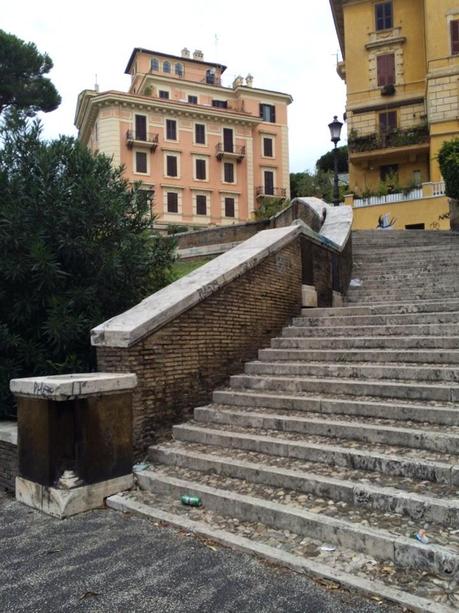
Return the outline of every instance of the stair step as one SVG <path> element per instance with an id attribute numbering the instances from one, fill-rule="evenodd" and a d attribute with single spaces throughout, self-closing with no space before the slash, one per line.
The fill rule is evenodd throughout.
<path id="1" fill-rule="evenodd" d="M 174 436 L 177 440 L 257 452 L 282 457 L 287 457 L 345 467 L 384 473 L 439 483 L 443 483 L 451 487 L 459 485 L 459 462 L 457 457 L 430 451 L 378 444 L 372 444 L 370 449 L 359 442 L 346 440 L 266 430 L 255 432 L 251 429 L 234 426 L 228 427 L 221 425 L 217 428 L 212 428 L 206 425 L 190 423 L 174 426 Z"/>
<path id="2" fill-rule="evenodd" d="M 302 314 L 311 317 L 344 317 L 358 315 L 365 315 L 406 314 L 434 312 L 459 311 L 459 300 L 453 299 L 436 299 L 436 300 L 418 301 L 401 301 L 388 304 L 387 303 L 371 304 L 360 306 L 329 307 L 315 308 L 308 308 L 302 309 Z"/>
<path id="3" fill-rule="evenodd" d="M 459 323 L 459 311 L 446 311 L 444 312 L 416 313 L 405 313 L 399 314 L 395 313 L 376 315 L 354 315 L 330 317 L 324 317 L 304 316 L 292 318 L 292 326 L 297 327 L 319 327 L 323 328 L 330 327 L 355 326 L 372 326 L 422 324 L 436 324 Z"/>
<path id="4" fill-rule="evenodd" d="M 246 406 L 319 413 L 325 415 L 329 414 L 354 416 L 383 418 L 397 420 L 411 420 L 417 422 L 457 426 L 459 410 L 455 404 L 435 404 L 427 402 L 422 403 L 385 401 L 381 399 L 360 397 L 356 399 L 348 399 L 341 397 L 334 397 L 330 394 L 315 396 L 308 394 L 295 394 L 277 393 L 273 391 L 265 392 L 260 392 L 252 390 L 240 390 L 229 389 L 213 391 L 213 399 L 214 403 L 232 406 Z"/>
<path id="5" fill-rule="evenodd" d="M 233 407 L 225 405 L 211 405 L 194 409 L 194 420 L 199 423 L 232 425 L 236 425 L 247 428 L 299 433 L 316 436 L 347 439 L 370 443 L 380 443 L 459 455 L 459 426 L 450 426 L 448 432 L 443 432 L 438 425 L 435 429 L 432 424 L 405 424 L 386 419 L 367 419 L 363 421 L 354 416 L 345 418 L 341 416 L 330 414 L 326 416 L 312 413 L 305 415 L 300 412 L 244 407 Z"/>
<path id="6" fill-rule="evenodd" d="M 287 337 L 322 337 L 331 336 L 335 337 L 346 336 L 424 336 L 432 335 L 449 336 L 459 336 L 459 323 L 448 323 L 444 324 L 414 324 L 396 325 L 348 326 L 312 327 L 298 326 L 292 325 L 284 328 L 282 332 L 282 336 Z"/>
<path id="7" fill-rule="evenodd" d="M 456 498 L 452 498 L 451 489 L 443 485 L 421 482 L 373 473 L 370 480 L 368 472 L 336 467 L 332 470 L 324 465 L 287 458 L 275 458 L 268 455 L 207 447 L 203 445 L 174 442 L 149 448 L 149 456 L 152 462 L 173 465 L 197 471 L 221 475 L 279 488 L 289 489 L 356 506 L 363 506 L 383 512 L 390 512 L 404 515 L 416 521 L 434 522 L 439 525 L 456 527 L 459 523 L 459 490 L 455 492 Z"/>
<path id="8" fill-rule="evenodd" d="M 393 293 L 389 293 L 382 290 L 378 293 L 363 293 L 359 296 L 351 293 L 347 296 L 348 303 L 373 304 L 389 304 L 396 302 L 415 300 L 421 300 L 425 301 L 435 299 L 440 294 L 437 292 L 431 292 L 427 289 L 417 293 L 415 293 L 408 291 Z M 447 293 L 452 297 L 457 298 L 459 297 L 459 292 L 456 291 Z"/>
<path id="9" fill-rule="evenodd" d="M 354 337 L 350 336 L 332 337 L 302 337 L 286 336 L 273 339 L 271 343 L 272 348 L 317 349 L 393 349 L 397 350 L 410 349 L 432 349 L 455 350 L 459 347 L 459 336 L 433 336 L 358 336 Z"/>
<path id="10" fill-rule="evenodd" d="M 369 396 L 385 398 L 416 400 L 429 400 L 443 402 L 459 402 L 459 386 L 445 383 L 441 384 L 414 382 L 416 383 L 409 383 L 390 380 L 371 380 L 345 379 L 293 376 L 261 376 L 245 374 L 231 376 L 230 381 L 231 387 L 237 389 L 276 390 L 290 393 L 300 392 L 327 393 L 331 391 L 335 394 L 341 394 L 355 396 Z"/>
<path id="11" fill-rule="evenodd" d="M 178 497 L 188 494 L 201 497 L 204 507 L 215 512 L 245 521 L 260 521 L 276 530 L 288 530 L 300 535 L 307 536 L 311 534 L 323 541 L 371 555 L 377 560 L 391 561 L 400 567 L 417 568 L 421 567 L 427 571 L 450 574 L 459 568 L 459 539 L 447 527 L 432 534 L 436 544 L 422 545 L 413 538 L 416 527 L 401 515 L 390 515 L 357 507 L 348 508 L 343 505 L 324 504 L 311 500 L 305 509 L 304 496 L 293 490 L 286 493 L 284 489 L 272 492 L 273 488 L 247 482 L 241 479 L 232 479 L 217 475 L 209 475 L 172 466 L 165 466 L 155 470 L 145 470 L 134 474 L 142 489 L 171 495 Z"/>
<path id="12" fill-rule="evenodd" d="M 256 375 L 273 375 L 280 376 L 285 375 L 340 378 L 383 380 L 396 380 L 413 382 L 454 383 L 458 385 L 459 393 L 459 367 L 444 365 L 412 365 L 401 363 L 384 363 L 380 364 L 362 363 L 347 364 L 335 363 L 315 363 L 310 360 L 306 362 L 260 360 L 246 363 L 244 373 Z"/>
<path id="13" fill-rule="evenodd" d="M 107 506 L 115 510 L 136 514 L 159 523 L 170 524 L 189 534 L 195 534 L 213 542 L 262 557 L 272 563 L 283 565 L 301 573 L 331 581 L 331 585 L 341 585 L 350 590 L 398 603 L 409 610 L 432 613 L 456 613 L 454 608 L 433 601 L 440 585 L 448 589 L 450 578 L 436 575 L 434 584 L 428 584 L 423 578 L 425 571 L 397 568 L 390 562 L 379 563 L 370 556 L 362 554 L 358 556 L 350 549 L 339 547 L 339 553 L 321 550 L 322 542 L 316 539 L 297 535 L 288 530 L 276 531 L 259 521 L 247 522 L 229 518 L 206 508 L 185 507 L 181 505 L 176 496 L 142 491 L 130 491 L 107 498 Z M 394 578 L 402 580 L 403 590 L 394 582 Z"/>
<path id="14" fill-rule="evenodd" d="M 418 350 L 408 350 L 400 351 L 384 349 L 360 350 L 321 350 L 283 349 L 271 349 L 260 349 L 258 355 L 260 361 L 299 361 L 322 362 L 353 363 L 357 362 L 366 363 L 413 363 L 446 365 L 459 364 L 459 350 L 452 350 L 448 351 L 432 349 L 428 351 Z"/>

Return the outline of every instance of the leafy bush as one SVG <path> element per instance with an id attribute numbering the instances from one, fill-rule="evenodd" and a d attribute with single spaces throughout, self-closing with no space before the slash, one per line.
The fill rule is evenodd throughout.
<path id="1" fill-rule="evenodd" d="M 2 146 L 0 154 L 0 414 L 12 413 L 13 404 L 8 389 L 9 378 L 95 369 L 95 356 L 89 344 L 89 332 L 92 327 L 132 306 L 168 282 L 173 261 L 174 241 L 152 233 L 147 194 L 137 185 L 131 188 L 122 176 L 122 168 L 114 169 L 109 158 L 100 154 L 94 155 L 77 140 L 65 136 L 50 142 L 41 141 L 39 122 L 28 123 L 18 115 L 8 115 L 0 131 Z"/>
<path id="2" fill-rule="evenodd" d="M 451 198 L 459 200 L 459 138 L 455 139 L 444 143 L 439 153 L 438 158 L 440 169 L 446 185 L 446 194 Z"/>
<path id="3" fill-rule="evenodd" d="M 257 207 L 254 212 L 254 217 L 257 221 L 270 219 L 270 218 L 278 213 L 285 208 L 290 204 L 290 200 L 283 198 L 275 198 L 267 197 L 261 199 Z"/>

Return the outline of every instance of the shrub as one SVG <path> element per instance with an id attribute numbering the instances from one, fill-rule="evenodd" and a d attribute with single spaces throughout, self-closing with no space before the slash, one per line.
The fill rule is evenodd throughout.
<path id="1" fill-rule="evenodd" d="M 445 142 L 440 150 L 438 157 L 441 172 L 445 182 L 446 190 L 446 194 L 451 198 L 459 200 L 459 137 L 453 140 Z"/>
<path id="2" fill-rule="evenodd" d="M 168 282 L 173 259 L 174 242 L 152 233 L 147 194 L 137 185 L 131 188 L 122 176 L 122 168 L 113 168 L 110 158 L 100 154 L 93 154 L 77 140 L 65 136 L 50 142 L 41 141 L 39 122 L 28 122 L 18 115 L 9 115 L 0 130 L 3 145 L 0 152 L 0 413 L 11 413 L 13 405 L 8 389 L 9 378 L 95 369 L 95 356 L 90 346 L 89 333 L 92 327 L 132 306 Z"/>

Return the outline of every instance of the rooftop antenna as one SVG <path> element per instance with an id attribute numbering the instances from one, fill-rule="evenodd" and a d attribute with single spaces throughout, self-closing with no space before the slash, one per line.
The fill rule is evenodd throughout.
<path id="1" fill-rule="evenodd" d="M 99 91 L 98 76 L 96 72 L 95 76 L 95 80 L 94 89 L 96 92 L 100 92 Z"/>

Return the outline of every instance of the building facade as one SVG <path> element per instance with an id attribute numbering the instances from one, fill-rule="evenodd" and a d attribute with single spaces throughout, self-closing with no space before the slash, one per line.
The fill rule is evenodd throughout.
<path id="1" fill-rule="evenodd" d="M 180 56 L 134 48 L 125 71 L 131 78 L 129 92 L 85 90 L 79 94 L 75 118 L 80 139 L 91 148 L 112 156 L 114 165 L 124 164 L 126 178 L 132 182 L 140 180 L 151 196 L 152 209 L 156 226 L 181 225 L 195 227 L 230 224 L 252 219 L 258 202 L 264 197 L 289 197 L 289 175 L 287 107 L 293 100 L 289 94 L 253 88 L 253 76 L 237 77 L 230 88 L 222 86 L 222 76 L 226 67 L 220 64 L 204 61 L 202 52 L 196 51 L 192 54 L 185 48 Z"/>
<path id="2" fill-rule="evenodd" d="M 448 226 L 448 220 L 444 218 L 448 205 L 437 160 L 438 151 L 444 141 L 459 136 L 459 6 L 456 0 L 330 0 L 343 58 L 338 65 L 338 74 L 345 80 L 347 88 L 347 114 L 351 196 L 346 199 L 349 204 L 354 204 L 356 227 L 375 228 L 381 216 L 394 220 L 395 228 L 416 227 L 430 229 Z"/>

